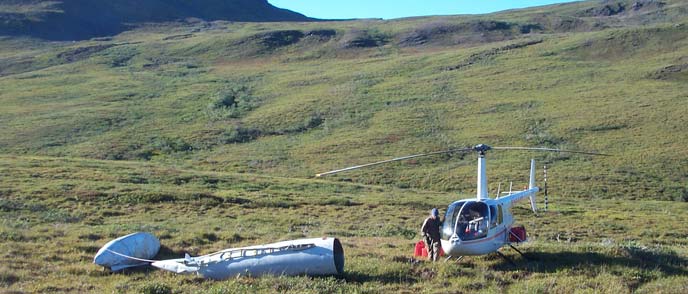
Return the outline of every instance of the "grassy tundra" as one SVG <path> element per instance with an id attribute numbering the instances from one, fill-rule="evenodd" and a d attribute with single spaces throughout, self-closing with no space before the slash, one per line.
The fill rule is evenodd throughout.
<path id="1" fill-rule="evenodd" d="M 467 258 L 458 263 L 425 263 L 412 259 L 412 252 L 420 223 L 431 207 L 446 204 L 458 198 L 453 194 L 369 185 L 219 172 L 206 172 L 139 162 L 42 157 L 4 156 L 0 158 L 3 197 L 0 203 L 3 225 L 0 229 L 0 250 L 5 261 L 0 269 L 0 282 L 8 291 L 31 292 L 93 292 L 198 293 L 273 292 L 477 292 L 605 292 L 680 293 L 688 288 L 687 229 L 686 203 L 646 200 L 619 200 L 599 199 L 592 203 L 564 197 L 552 197 L 550 211 L 534 216 L 525 203 L 514 210 L 519 223 L 528 226 L 531 242 L 521 246 L 530 260 L 523 259 L 511 250 L 504 250 L 519 266 L 514 267 L 495 255 Z M 134 231 L 148 231 L 159 237 L 163 245 L 159 258 L 179 258 L 185 253 L 202 254 L 232 247 L 305 237 L 336 236 L 342 240 L 345 251 L 345 275 L 338 277 L 272 277 L 255 279 L 247 277 L 218 282 L 149 269 L 112 274 L 90 263 L 95 253 L 106 241 Z"/>
<path id="2" fill-rule="evenodd" d="M 150 293 L 317 292 L 615 292 L 688 292 L 687 168 L 688 114 L 688 7 L 684 1 L 623 1 L 574 3 L 487 15 L 337 22 L 277 23 L 188 22 L 144 26 L 113 37 L 74 42 L 51 42 L 15 37 L 0 37 L 0 249 L 0 288 L 8 292 L 142 292 Z M 549 166 L 552 210 L 534 217 L 525 206 L 515 211 L 518 222 L 527 226 L 532 242 L 521 246 L 532 259 L 525 260 L 506 250 L 520 265 L 515 268 L 493 255 L 466 259 L 460 263 L 423 263 L 411 259 L 415 234 L 428 210 L 474 194 L 475 158 L 459 155 L 415 160 L 317 180 L 312 175 L 325 170 L 402 155 L 476 144 L 561 147 L 611 153 L 617 156 L 600 158 L 552 154 L 490 153 L 488 174 L 493 192 L 499 182 L 525 183 L 530 156 Z M 164 247 L 159 258 L 208 253 L 218 249 L 304 237 L 335 236 L 345 245 L 346 273 L 339 277 L 245 277 L 223 282 L 206 281 L 147 269 L 117 274 L 105 272 L 90 263 L 97 249 L 110 239 L 135 231 L 149 231 L 160 238 Z"/>

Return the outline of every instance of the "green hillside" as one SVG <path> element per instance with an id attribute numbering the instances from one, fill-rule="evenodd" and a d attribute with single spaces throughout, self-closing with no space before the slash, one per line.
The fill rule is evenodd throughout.
<path id="1" fill-rule="evenodd" d="M 149 23 L 109 38 L 55 42 L 0 32 L 0 215 L 1 289 L 20 293 L 49 292 L 206 293 L 271 292 L 410 292 L 683 293 L 688 287 L 687 216 L 688 176 L 688 2 L 679 0 L 587 1 L 481 15 L 321 22 L 241 22 L 192 20 L 184 22 Z M 527 225 L 532 242 L 521 246 L 533 259 L 527 261 L 504 249 L 520 265 L 517 269 L 495 256 L 468 258 L 460 263 L 425 264 L 410 258 L 420 222 L 429 209 L 475 194 L 475 155 L 457 154 L 410 160 L 315 180 L 315 173 L 399 156 L 481 144 L 497 146 L 551 147 L 613 154 L 607 157 L 551 153 L 489 152 L 488 171 L 491 192 L 512 182 L 519 188 L 526 183 L 530 157 L 537 159 L 540 184 L 542 165 L 547 164 L 551 211 L 534 216 L 524 205 L 514 210 L 519 224 Z M 157 259 L 209 253 L 224 248 L 305 237 L 340 236 L 346 251 L 346 274 L 339 277 L 303 277 L 241 278 L 224 282 L 210 282 L 146 269 L 111 275 L 90 263 L 97 249 L 109 240 L 136 231 L 149 231 L 160 237 L 164 247 Z M 29 8 L 13 5 L 23 1 L 0 1 L 0 11 L 22 12 L 53 9 L 42 1 Z"/>
<path id="2" fill-rule="evenodd" d="M 586 16 L 600 7 L 598 3 L 586 2 L 480 16 L 320 23 L 202 23 L 185 26 L 151 26 L 117 36 L 114 40 L 71 43 L 45 43 L 26 39 L 4 38 L 0 58 L 0 102 L 0 150 L 6 153 L 183 163 L 197 169 L 309 177 L 321 171 L 395 156 L 476 144 L 540 146 L 597 151 L 617 155 L 606 159 L 563 155 L 531 155 L 548 163 L 561 192 L 569 196 L 638 199 L 686 199 L 686 107 L 686 54 L 688 47 L 684 2 L 648 2 L 635 12 L 630 1 L 622 13 L 609 16 Z M 473 188 L 474 160 L 433 159 L 397 164 L 334 178 L 435 190 L 470 192 Z M 494 183 L 523 180 L 529 154 L 494 153 L 491 174 Z"/>

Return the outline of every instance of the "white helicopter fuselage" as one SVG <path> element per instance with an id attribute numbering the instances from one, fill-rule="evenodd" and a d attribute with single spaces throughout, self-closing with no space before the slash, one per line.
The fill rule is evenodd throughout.
<path id="1" fill-rule="evenodd" d="M 514 203 L 524 198 L 529 198 L 532 210 L 536 213 L 535 196 L 541 189 L 535 186 L 535 162 L 531 159 L 530 180 L 527 188 L 522 191 L 511 193 L 501 198 L 499 192 L 494 199 L 488 196 L 485 157 L 486 152 L 492 150 L 511 150 L 561 152 L 609 156 L 606 154 L 590 152 L 565 150 L 541 147 L 493 147 L 483 144 L 479 144 L 472 147 L 423 153 L 374 162 L 316 174 L 317 177 L 409 159 L 444 154 L 469 152 L 473 151 L 478 152 L 477 197 L 475 198 L 456 201 L 448 206 L 440 233 L 441 246 L 445 253 L 450 256 L 481 255 L 497 251 L 501 247 L 510 243 L 510 236 L 519 237 L 511 232 L 514 221 L 511 209 Z"/>
<path id="2" fill-rule="evenodd" d="M 474 198 L 461 200 L 454 202 L 448 207 L 447 212 L 454 215 L 445 215 L 445 221 L 441 230 L 441 245 L 446 255 L 451 256 L 483 255 L 497 250 L 503 246 L 509 243 L 509 233 L 514 223 L 514 219 L 511 210 L 512 204 L 517 201 L 535 194 L 540 189 L 534 186 L 534 188 L 519 192 L 497 199 L 484 199 L 478 200 Z M 481 206 L 484 204 L 487 208 L 487 215 L 478 217 L 483 219 L 477 222 L 473 222 L 474 226 L 468 225 L 469 221 L 461 222 L 458 210 L 467 206 Z"/>
<path id="3" fill-rule="evenodd" d="M 478 162 L 478 197 L 456 201 L 448 206 L 441 230 L 441 246 L 446 255 L 451 256 L 482 255 L 496 251 L 503 246 L 509 243 L 509 235 L 514 222 L 511 210 L 513 203 L 529 197 L 533 211 L 535 211 L 535 195 L 540 189 L 535 186 L 535 162 L 531 159 L 531 166 L 529 186 L 525 190 L 515 192 L 505 196 L 494 199 L 487 197 L 487 181 L 485 173 L 485 158 L 480 156 Z"/>

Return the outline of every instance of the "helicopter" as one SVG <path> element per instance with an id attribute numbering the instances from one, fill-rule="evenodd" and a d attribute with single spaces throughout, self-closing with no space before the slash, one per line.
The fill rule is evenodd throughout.
<path id="1" fill-rule="evenodd" d="M 494 198 L 489 198 L 486 171 L 486 153 L 491 150 L 512 150 L 558 152 L 574 153 L 605 156 L 608 154 L 537 147 L 493 147 L 483 144 L 479 144 L 472 147 L 431 152 L 400 157 L 316 174 L 319 177 L 362 168 L 414 158 L 444 154 L 474 152 L 478 153 L 477 182 L 477 196 L 473 198 L 458 200 L 448 205 L 440 232 L 441 247 L 448 259 L 455 257 L 459 260 L 465 256 L 472 256 L 483 255 L 495 252 L 514 265 L 513 261 L 498 251 L 502 246 L 508 245 L 522 255 L 524 254 L 512 245 L 512 241 L 523 242 L 524 236 L 516 233 L 512 230 L 515 220 L 511 209 L 514 203 L 527 198 L 530 200 L 530 206 L 533 212 L 537 213 L 536 196 L 542 189 L 535 185 L 535 160 L 531 158 L 528 187 L 521 191 L 509 191 L 502 197 L 499 188 Z M 545 175 L 545 198 L 547 192 Z"/>

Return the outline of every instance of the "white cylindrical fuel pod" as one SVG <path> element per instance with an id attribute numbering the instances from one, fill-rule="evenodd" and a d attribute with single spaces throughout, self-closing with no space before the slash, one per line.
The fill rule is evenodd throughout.
<path id="1" fill-rule="evenodd" d="M 113 240 L 104 245 L 97 253 L 94 258 L 94 263 L 111 269 L 113 271 L 117 271 L 125 268 L 146 265 L 150 263 L 139 259 L 150 259 L 157 255 L 160 248 L 160 242 L 156 237 L 149 233 L 142 232 L 138 232 L 121 237 Z"/>
<path id="2" fill-rule="evenodd" d="M 177 273 L 188 274 L 193 273 L 206 278 L 221 280 L 243 275 L 257 276 L 268 275 L 334 275 L 343 273 L 344 265 L 344 257 L 343 248 L 339 240 L 335 238 L 313 238 L 279 242 L 265 245 L 228 249 L 207 255 L 195 257 L 188 257 L 181 259 L 158 261 L 151 264 L 155 267 Z"/>

